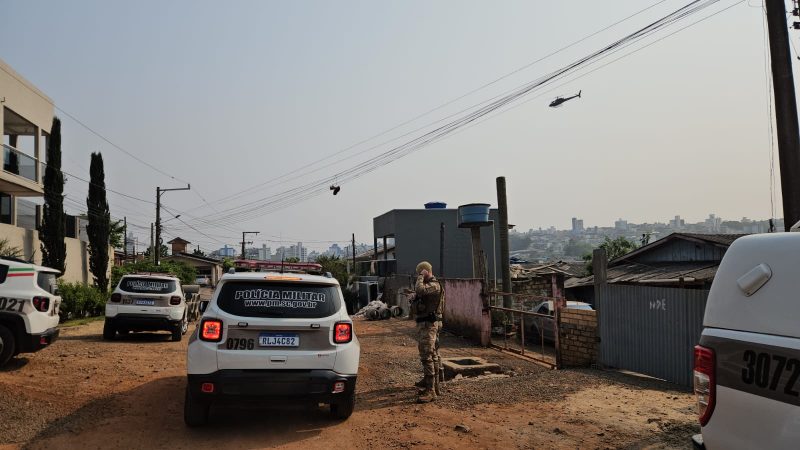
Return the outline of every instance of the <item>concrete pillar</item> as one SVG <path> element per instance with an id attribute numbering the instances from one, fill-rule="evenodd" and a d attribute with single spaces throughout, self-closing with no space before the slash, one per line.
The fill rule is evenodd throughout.
<path id="1" fill-rule="evenodd" d="M 34 126 L 34 147 L 35 169 L 35 178 L 37 183 L 42 183 L 42 177 L 40 159 L 40 138 L 41 134 L 39 126 Z"/>
<path id="2" fill-rule="evenodd" d="M 10 201 L 11 213 L 11 221 L 10 225 L 15 226 L 17 226 L 17 198 L 16 196 L 12 194 L 11 197 Z"/>

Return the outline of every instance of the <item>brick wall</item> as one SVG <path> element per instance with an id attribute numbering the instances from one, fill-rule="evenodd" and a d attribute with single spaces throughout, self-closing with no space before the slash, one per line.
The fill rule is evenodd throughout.
<path id="1" fill-rule="evenodd" d="M 563 365 L 567 367 L 579 367 L 588 366 L 596 362 L 597 350 L 597 320 L 596 311 L 590 310 L 564 309 L 561 314 L 560 340 Z"/>
<path id="2" fill-rule="evenodd" d="M 552 285 L 550 277 L 533 277 L 535 278 L 512 279 L 512 292 L 516 294 L 534 295 L 544 297 L 552 297 Z M 525 298 L 514 298 L 514 308 L 528 310 L 542 301 L 541 299 Z"/>

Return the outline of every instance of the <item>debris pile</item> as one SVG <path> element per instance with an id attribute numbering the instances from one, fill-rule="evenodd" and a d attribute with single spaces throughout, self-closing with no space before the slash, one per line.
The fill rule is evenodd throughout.
<path id="1" fill-rule="evenodd" d="M 355 317 L 361 317 L 370 320 L 385 320 L 394 317 L 399 317 L 403 315 L 403 309 L 398 306 L 388 306 L 383 301 L 376 300 L 369 303 L 352 316 Z"/>

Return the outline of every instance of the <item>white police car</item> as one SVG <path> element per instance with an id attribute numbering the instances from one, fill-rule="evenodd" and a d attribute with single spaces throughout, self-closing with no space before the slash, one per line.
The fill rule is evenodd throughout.
<path id="1" fill-rule="evenodd" d="M 296 403 L 329 404 L 332 416 L 341 419 L 349 418 L 355 406 L 355 389 L 360 353 L 360 347 L 347 312 L 337 279 L 327 276 L 254 272 L 223 275 L 210 301 L 203 304 L 204 314 L 189 342 L 187 363 L 188 381 L 185 395 L 184 418 L 187 425 L 196 426 L 206 423 L 211 405 L 246 403 L 265 404 L 281 400 Z"/>
<path id="2" fill-rule="evenodd" d="M 170 331 L 173 341 L 179 341 L 188 329 L 188 321 L 186 303 L 182 287 L 178 278 L 165 274 L 131 274 L 123 276 L 106 304 L 103 338 L 107 340 L 115 339 L 116 334 L 124 335 L 129 332 L 144 331 Z"/>
<path id="3" fill-rule="evenodd" d="M 51 344 L 58 337 L 59 309 L 61 297 L 57 295 L 56 278 L 60 272 L 54 269 L 28 263 L 21 260 L 0 257 L 0 367 L 4 365 L 14 356 L 20 353 L 28 353 L 37 351 Z"/>
<path id="4" fill-rule="evenodd" d="M 714 449 L 800 449 L 800 307 L 800 269 L 797 262 L 800 251 L 800 233 L 776 233 L 748 236 L 737 239 L 727 251 L 715 276 L 705 309 L 704 326 L 699 345 L 695 347 L 694 388 L 697 399 L 702 434 L 693 438 L 696 447 Z"/>

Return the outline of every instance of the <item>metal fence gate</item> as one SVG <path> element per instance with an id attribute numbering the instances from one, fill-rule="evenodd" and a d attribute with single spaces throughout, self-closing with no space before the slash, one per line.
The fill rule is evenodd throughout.
<path id="1" fill-rule="evenodd" d="M 600 342 L 598 359 L 600 363 L 606 366 L 637 372 L 686 386 L 692 385 L 693 348 L 699 341 L 707 298 L 709 290 L 616 285 L 604 285 L 599 288 L 596 304 L 599 324 Z"/>

